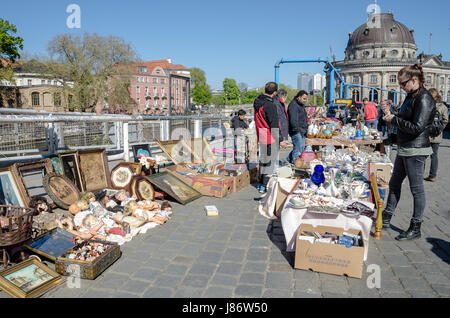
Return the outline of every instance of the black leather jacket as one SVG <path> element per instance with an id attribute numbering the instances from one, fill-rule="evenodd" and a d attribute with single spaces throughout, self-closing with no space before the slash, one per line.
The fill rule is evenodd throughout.
<path id="1" fill-rule="evenodd" d="M 408 94 L 397 115 L 391 121 L 392 126 L 397 127 L 397 144 L 399 147 L 412 148 L 424 148 L 430 146 L 429 132 L 429 128 L 433 121 L 435 115 L 436 109 L 435 101 L 426 88 L 421 88 L 417 96 L 413 96 L 415 92 L 412 92 Z"/>

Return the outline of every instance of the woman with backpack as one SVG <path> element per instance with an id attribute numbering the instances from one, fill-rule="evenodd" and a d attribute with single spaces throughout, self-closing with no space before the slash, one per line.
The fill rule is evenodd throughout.
<path id="1" fill-rule="evenodd" d="M 433 152 L 431 155 L 431 163 L 430 167 L 429 176 L 424 180 L 432 182 L 436 181 L 438 166 L 438 154 L 439 144 L 442 142 L 443 136 L 442 130 L 438 136 L 430 139 L 431 145 Z M 448 120 L 448 110 L 446 106 L 442 102 L 442 98 L 436 88 L 431 88 L 429 91 L 433 97 L 436 102 L 436 108 L 442 119 L 442 128 L 446 127 Z"/>
<path id="2" fill-rule="evenodd" d="M 383 226 L 389 227 L 391 219 L 400 199 L 402 183 L 408 177 L 413 200 L 413 213 L 408 230 L 404 231 L 394 239 L 401 241 L 421 238 L 421 226 L 426 203 L 424 184 L 424 174 L 426 157 L 433 153 L 430 142 L 430 128 L 433 123 L 436 110 L 435 101 L 424 85 L 425 80 L 422 65 L 416 64 L 402 68 L 398 74 L 398 81 L 401 88 L 408 94 L 397 115 L 391 114 L 389 107 L 383 107 L 382 111 L 385 115 L 382 119 L 397 129 L 397 143 L 398 149 L 390 182 L 386 209 L 382 212 Z"/>

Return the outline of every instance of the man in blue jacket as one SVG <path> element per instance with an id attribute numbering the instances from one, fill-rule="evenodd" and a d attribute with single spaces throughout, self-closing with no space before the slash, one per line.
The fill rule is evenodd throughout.
<path id="1" fill-rule="evenodd" d="M 286 160 L 292 164 L 294 164 L 295 160 L 301 155 L 305 148 L 305 141 L 308 128 L 307 115 L 305 107 L 308 98 L 308 94 L 305 90 L 300 90 L 291 102 L 288 107 L 289 129 L 289 133 L 292 139 L 293 149 L 289 155 Z"/>

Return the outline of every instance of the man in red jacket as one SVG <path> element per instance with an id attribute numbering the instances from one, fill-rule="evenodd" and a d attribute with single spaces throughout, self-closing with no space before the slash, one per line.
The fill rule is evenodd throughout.
<path id="1" fill-rule="evenodd" d="M 363 100 L 364 108 L 364 115 L 365 125 L 369 128 L 377 129 L 377 124 L 378 112 L 374 103 L 373 102 L 369 102 L 368 98 L 364 98 Z"/>
<path id="2" fill-rule="evenodd" d="M 278 85 L 274 82 L 270 82 L 265 85 L 265 92 L 257 97 L 254 102 L 254 117 L 257 135 L 260 148 L 259 159 L 259 163 L 260 183 L 258 187 L 260 193 L 264 193 L 266 190 L 267 183 L 271 175 L 275 173 L 278 157 L 279 145 L 281 141 L 281 147 L 286 147 L 285 142 L 280 140 L 279 124 L 279 120 L 277 111 L 277 107 L 274 103 L 273 99 L 277 93 Z"/>

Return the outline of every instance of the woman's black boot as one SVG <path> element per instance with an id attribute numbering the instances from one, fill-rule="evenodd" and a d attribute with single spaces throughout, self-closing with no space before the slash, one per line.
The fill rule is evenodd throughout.
<path id="1" fill-rule="evenodd" d="M 402 233 L 395 238 L 395 239 L 399 241 L 410 240 L 416 239 L 421 237 L 421 233 L 420 230 L 422 222 L 414 221 L 416 220 L 411 220 L 410 225 L 408 230 Z"/>
<path id="2" fill-rule="evenodd" d="M 390 222 L 393 215 L 393 214 L 383 211 L 382 214 L 383 229 L 384 228 L 389 228 L 390 226 Z"/>

